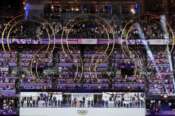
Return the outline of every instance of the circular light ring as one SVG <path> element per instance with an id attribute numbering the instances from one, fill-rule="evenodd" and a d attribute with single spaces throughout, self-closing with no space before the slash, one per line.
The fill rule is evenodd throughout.
<path id="1" fill-rule="evenodd" d="M 32 59 L 30 63 L 30 76 L 31 74 L 33 78 L 36 77 L 35 80 L 37 78 L 41 78 L 39 75 L 38 71 L 38 67 L 39 63 L 38 62 L 43 60 L 39 57 L 38 53 L 39 54 L 41 52 L 46 53 L 44 54 L 48 54 L 48 57 L 52 57 L 52 49 L 51 52 L 44 51 L 45 49 L 45 47 L 41 48 L 39 48 L 41 49 L 37 51 L 32 57 Z M 33 72 L 32 68 L 33 70 L 33 64 L 35 64 L 35 72 Z M 32 74 L 34 73 L 37 75 Z M 37 57 L 38 57 L 38 58 L 37 59 Z"/>
<path id="2" fill-rule="evenodd" d="M 9 32 L 8 33 L 7 38 L 7 45 L 10 52 L 11 49 L 9 43 L 9 37 L 11 33 L 11 32 L 15 26 L 22 22 L 25 22 L 25 20 L 20 18 L 23 18 L 23 15 L 20 15 L 16 17 L 9 21 L 4 30 L 3 29 L 2 38 L 2 44 L 4 51 L 6 51 L 3 40 L 4 40 L 6 30 L 7 31 Z M 30 22 L 34 22 L 40 25 L 42 25 L 43 21 L 44 21 L 45 24 L 49 24 L 48 25 L 54 34 L 53 29 L 50 24 L 46 22 L 46 21 L 42 19 L 43 20 L 39 19 L 35 20 L 37 19 L 31 20 L 33 19 L 29 20 Z M 50 37 L 48 38 L 49 40 L 49 42 L 48 49 L 50 45 Z M 17 21 L 17 23 L 12 24 L 10 23 L 14 22 Z M 55 37 L 53 38 L 54 40 L 53 41 L 55 45 Z M 8 26 L 12 26 L 10 27 L 9 28 L 10 28 L 9 31 L 8 30 Z"/>
<path id="3" fill-rule="evenodd" d="M 5 52 L 7 50 L 5 49 L 3 41 L 5 33 L 8 29 L 8 26 L 10 26 L 10 23 L 16 21 L 17 20 L 17 22 L 12 25 L 11 26 L 8 32 L 7 39 L 7 43 L 9 51 L 11 51 L 11 49 L 9 43 L 9 39 L 11 32 L 15 26 L 23 22 L 25 22 L 25 20 L 21 19 L 23 20 L 17 19 L 19 18 L 24 18 L 22 16 L 24 15 L 19 15 L 21 16 L 18 16 L 14 18 L 10 21 L 8 23 L 3 31 L 2 36 L 2 45 Z M 52 30 L 53 42 L 53 47 L 50 53 L 51 55 L 55 47 L 55 36 L 54 31 L 52 27 L 49 23 L 44 20 L 44 23 L 47 24 L 50 29 L 51 32 Z M 49 31 L 47 28 L 45 29 L 48 35 L 49 43 L 49 45 L 47 47 L 46 53 L 49 52 L 50 46 L 50 39 L 51 41 L 50 37 L 51 39 L 49 32 Z M 36 20 L 28 20 L 31 22 L 38 23 L 36 24 L 43 25 L 42 22 L 43 24 L 43 22 Z M 31 64 L 31 69 L 32 67 L 32 62 Z M 36 70 L 37 72 L 37 67 Z M 33 73 L 32 71 L 31 73 Z"/>
<path id="4" fill-rule="evenodd" d="M 68 31 L 68 33 L 66 37 L 66 42 L 67 48 L 70 52 L 72 50 L 69 49 L 69 45 L 67 40 L 68 36 L 68 35 L 70 31 Z M 108 41 L 108 46 L 105 51 L 105 54 L 108 49 L 109 47 L 109 42 Z M 70 27 L 72 28 L 75 24 Z M 109 38 L 109 33 L 108 35 L 108 40 Z M 108 31 L 106 30 L 105 30 L 106 32 Z M 68 53 L 70 54 L 72 53 Z M 102 26 L 103 26 L 103 25 L 102 24 Z"/>
<path id="5" fill-rule="evenodd" d="M 11 23 L 15 21 L 17 21 L 15 20 L 19 18 L 24 15 L 20 15 L 13 18 L 13 19 L 8 22 L 3 31 L 2 34 L 1 38 L 2 42 L 2 47 L 5 52 L 6 52 L 6 49 L 4 44 L 4 40 L 5 34 L 8 29 L 9 26 L 11 26 Z"/>
<path id="6" fill-rule="evenodd" d="M 9 39 L 11 32 L 15 27 L 16 26 L 26 20 L 22 20 L 18 22 L 13 25 L 12 26 L 9 30 L 8 35 L 7 33 L 7 38 L 8 48 L 10 52 L 11 50 L 9 43 Z M 49 43 L 47 48 L 47 52 L 50 47 L 50 37 L 51 39 L 50 34 L 48 34 L 49 33 L 47 28 L 46 31 L 47 33 L 48 35 Z M 34 22 L 36 21 L 31 21 Z"/>
<path id="7" fill-rule="evenodd" d="M 68 41 L 65 42 L 67 43 L 67 47 L 69 50 L 70 52 L 69 45 L 68 45 Z M 68 34 L 67 34 L 66 41 L 68 37 Z M 66 27 L 67 27 L 67 25 L 70 23 L 67 23 Z M 62 34 L 62 37 L 63 37 L 63 34 Z M 108 35 L 108 38 L 109 38 L 109 35 Z M 109 42 L 108 42 L 108 45 L 109 45 Z M 71 27 L 73 27 L 73 25 Z M 64 49 L 64 47 L 62 47 Z M 68 32 L 69 33 L 70 31 Z M 65 32 L 63 31 L 63 32 Z M 116 45 L 114 44 L 114 45 Z M 75 24 L 74 24 L 75 25 Z M 62 38 L 61 39 L 62 39 Z M 63 45 L 63 44 L 62 44 Z"/>
<path id="8" fill-rule="evenodd" d="M 121 37 L 122 39 L 125 38 L 125 41 L 126 45 L 123 44 L 123 42 L 122 40 L 121 47 L 123 52 L 125 56 L 127 56 L 132 60 L 130 61 L 134 62 L 135 66 L 135 72 L 138 72 L 137 63 L 137 61 L 139 58 L 140 59 L 138 55 L 136 54 L 135 53 L 133 50 L 132 53 L 129 47 L 128 40 L 128 36 L 131 31 L 132 31 L 133 27 L 132 22 L 133 24 L 133 20 L 132 20 L 127 23 L 122 31 Z M 136 56 L 137 56 L 138 59 L 137 60 L 134 59 L 136 58 L 131 57 L 133 53 L 133 51 Z M 127 31 L 126 32 L 127 26 L 129 26 L 129 30 Z M 133 75 L 136 76 L 136 73 Z"/>
<path id="9" fill-rule="evenodd" d="M 63 52 L 67 57 L 71 59 L 71 56 L 68 56 L 72 53 L 71 52 L 67 50 L 68 52 L 67 54 L 66 49 L 64 46 L 63 40 L 64 34 L 64 26 L 63 29 L 61 36 L 61 47 Z M 76 63 L 76 74 L 74 78 L 75 81 L 77 77 L 78 77 L 79 69 L 79 63 Z M 82 71 L 83 69 L 83 67 L 81 63 L 82 60 L 80 56 L 80 66 Z M 68 44 L 67 41 L 66 44 Z M 82 77 L 82 72 L 81 75 Z M 72 57 L 74 57 L 73 55 Z"/>
<path id="10" fill-rule="evenodd" d="M 174 35 L 170 26 L 168 27 L 171 32 L 171 33 L 173 37 L 172 37 L 173 38 L 173 45 L 172 45 L 171 52 L 172 52 L 174 46 L 174 43 L 175 41 L 174 41 Z M 169 44 L 168 43 L 165 51 L 168 49 L 169 50 Z M 129 47 L 128 47 L 128 50 L 129 50 Z M 128 37 L 125 37 L 128 38 Z M 167 25 L 168 26 L 168 24 Z M 160 18 L 160 17 L 159 17 Z M 128 35 L 127 36 L 128 36 Z"/>
<path id="11" fill-rule="evenodd" d="M 67 42 L 67 46 L 68 46 L 68 42 L 66 41 Z M 78 18 L 82 16 L 80 14 L 80 16 Z M 109 36 L 108 34 L 108 38 L 109 40 Z M 109 47 L 109 43 L 108 41 L 108 45 Z M 116 44 L 114 43 L 113 43 L 114 45 Z M 107 51 L 106 49 L 105 51 Z M 93 15 L 92 14 L 92 16 L 93 16 Z M 76 16 L 76 18 L 77 18 L 77 17 Z M 68 25 L 68 24 L 67 23 L 67 25 Z M 67 39 L 67 38 L 66 37 L 66 39 Z"/>

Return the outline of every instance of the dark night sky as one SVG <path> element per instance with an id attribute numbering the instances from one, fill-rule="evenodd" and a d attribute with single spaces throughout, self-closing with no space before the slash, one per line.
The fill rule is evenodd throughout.
<path id="1" fill-rule="evenodd" d="M 23 0 L 0 0 L 0 7 L 3 8 L 8 8 L 6 7 L 14 9 L 15 8 L 16 9 L 20 8 L 22 2 L 21 1 Z"/>

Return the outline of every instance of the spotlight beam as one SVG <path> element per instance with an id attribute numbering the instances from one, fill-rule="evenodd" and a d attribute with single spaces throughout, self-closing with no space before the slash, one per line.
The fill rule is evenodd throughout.
<path id="1" fill-rule="evenodd" d="M 173 66 L 171 57 L 171 53 L 169 49 L 169 45 L 170 41 L 169 35 L 167 27 L 167 22 L 166 24 L 167 21 L 165 15 L 161 15 L 160 20 L 161 26 L 164 33 L 164 35 L 163 36 L 167 44 L 167 49 L 166 49 L 168 54 L 168 58 L 170 66 L 170 70 L 172 73 L 173 69 Z"/>
<path id="2" fill-rule="evenodd" d="M 169 63 L 170 71 L 173 72 L 173 66 L 172 59 L 170 58 L 172 58 L 169 46 L 170 42 L 170 38 L 168 37 L 170 37 L 167 27 L 167 23 L 166 16 L 165 15 L 161 15 L 160 18 L 161 27 L 163 31 L 164 35 L 163 33 L 163 36 L 166 42 L 167 46 L 166 51 L 167 51 L 168 59 Z M 175 90 L 175 81 L 173 77 L 174 88 Z"/>
<path id="3" fill-rule="evenodd" d="M 151 60 L 151 61 L 155 67 L 156 71 L 158 76 L 161 77 L 161 76 L 158 66 L 156 65 L 155 58 L 154 59 L 153 53 L 152 53 L 148 43 L 145 38 L 145 36 L 143 32 L 139 23 L 136 23 L 135 25 L 138 30 L 139 37 L 140 37 L 146 49 L 146 51 L 148 56 Z M 163 83 L 163 86 L 167 95 L 168 91 L 165 85 L 165 83 Z"/>
<path id="4" fill-rule="evenodd" d="M 145 40 L 145 36 L 141 28 L 139 23 L 135 23 L 135 25 L 138 30 L 139 37 L 141 38 L 142 42 L 146 49 L 147 54 L 154 66 L 155 66 L 157 74 L 159 75 L 157 76 L 161 76 L 160 73 L 158 66 L 156 64 L 155 59 L 152 52 L 146 39 Z"/>

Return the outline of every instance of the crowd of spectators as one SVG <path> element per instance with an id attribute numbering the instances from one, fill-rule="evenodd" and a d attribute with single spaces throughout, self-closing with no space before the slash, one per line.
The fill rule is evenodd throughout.
<path id="1" fill-rule="evenodd" d="M 6 98 L 0 98 L 1 99 L 0 108 L 0 115 L 6 116 L 7 114 L 7 116 L 12 115 L 10 116 L 17 115 L 18 111 L 17 110 L 17 99 L 13 97 L 8 97 Z"/>
<path id="2" fill-rule="evenodd" d="M 174 91 L 174 80 L 173 73 L 171 69 L 171 63 L 172 61 L 168 59 L 168 55 L 166 49 L 166 47 L 156 47 L 158 48 L 154 48 L 153 52 L 155 61 L 153 61 L 157 64 L 156 65 L 155 67 L 149 57 L 148 60 L 148 66 L 147 66 L 150 71 L 151 74 L 147 77 L 152 79 L 151 80 L 149 79 L 149 89 L 152 94 L 164 94 L 169 93 L 167 94 L 173 95 Z M 159 49 L 159 52 L 156 51 L 156 49 Z M 156 67 L 158 68 L 158 72 L 157 73 Z M 153 73 L 154 72 L 156 73 Z"/>
<path id="3" fill-rule="evenodd" d="M 37 58 L 33 60 L 38 60 L 37 65 L 33 64 L 31 68 L 30 65 L 32 58 L 37 53 L 30 51 L 25 50 L 21 52 L 6 52 L 6 54 L 2 51 L 2 63 L 0 72 L 1 76 L 0 81 L 1 85 L 0 88 L 2 95 L 11 95 L 15 94 L 16 84 L 18 84 L 18 89 L 25 90 L 44 90 L 51 89 L 63 91 L 68 91 L 66 90 L 75 91 L 81 91 L 85 90 L 90 91 L 102 90 L 106 91 L 110 90 L 139 91 L 144 91 L 147 83 L 148 83 L 148 88 L 150 93 L 155 94 L 168 94 L 172 95 L 174 92 L 174 83 L 173 74 L 170 69 L 170 65 L 168 57 L 166 53 L 163 48 L 159 49 L 153 50 L 154 55 L 156 64 L 159 69 L 160 76 L 156 73 L 155 69 L 148 56 L 147 68 L 150 73 L 149 75 L 139 75 L 142 72 L 141 67 L 137 67 L 134 61 L 136 59 L 136 55 L 131 58 L 124 55 L 121 50 L 115 49 L 110 57 L 106 60 L 104 60 L 108 55 L 104 55 L 102 51 L 96 51 L 97 47 L 86 48 L 78 50 L 77 48 L 71 51 L 70 50 L 71 54 L 66 54 L 62 51 L 58 50 L 48 57 L 45 52 L 41 52 L 37 54 Z M 145 76 L 146 76 L 148 82 L 145 82 Z M 7 63 L 9 65 L 2 65 Z M 37 69 L 38 73 L 35 73 Z M 19 81 L 17 83 L 17 77 Z M 140 73 L 137 72 L 141 71 Z M 146 53 L 145 56 L 146 59 Z M 11 59 L 8 58 L 11 57 Z"/>
<path id="4" fill-rule="evenodd" d="M 153 48 L 153 55 L 157 66 L 160 72 L 155 71 L 156 69 L 149 57 L 145 54 L 143 54 L 147 60 L 147 65 L 145 69 L 147 68 L 150 74 L 146 75 L 147 82 L 145 82 L 145 76 L 139 74 L 134 72 L 136 67 L 140 72 L 141 67 L 137 67 L 133 60 L 139 61 L 134 55 L 132 59 L 127 57 L 121 51 L 115 49 L 111 56 L 107 60 L 103 60 L 109 56 L 102 51 L 97 51 L 97 49 L 89 49 L 81 50 L 77 49 L 73 50 L 68 54 L 66 54 L 61 50 L 49 55 L 42 51 L 38 53 L 34 50 L 26 50 L 22 48 L 23 50 L 8 52 L 4 52 L 0 51 L 0 100 L 1 100 L 0 107 L 0 115 L 12 115 L 17 113 L 16 99 L 1 99 L 3 97 L 16 96 L 16 90 L 26 90 L 24 91 L 33 90 L 49 90 L 47 89 L 65 91 L 69 90 L 76 91 L 87 91 L 104 90 L 134 91 L 144 91 L 146 87 L 151 95 L 159 95 L 164 94 L 173 95 L 175 91 L 173 86 L 175 86 L 173 73 L 170 69 L 170 63 L 167 52 L 163 49 L 159 48 Z M 71 22 L 68 26 L 66 22 L 52 21 L 49 22 L 53 28 L 55 33 L 56 39 L 65 38 L 84 39 L 112 39 L 112 35 L 114 33 L 115 39 L 119 39 L 125 26 L 130 21 L 124 18 L 120 23 L 114 18 L 107 20 L 111 27 L 111 28 L 104 22 L 98 20 L 90 16 L 81 18 Z M 104 107 L 108 108 L 112 107 L 119 108 L 121 107 L 132 108 L 144 107 L 144 96 L 139 94 L 134 94 L 128 97 L 124 95 L 111 95 L 108 100 L 101 99 L 96 101 L 94 100 L 89 100 L 84 97 L 80 99 L 78 98 L 62 100 L 66 98 L 59 99 L 55 96 L 41 93 L 39 96 L 23 96 L 20 101 L 20 106 L 29 108 L 34 107 Z M 15 26 L 10 32 L 9 39 L 29 39 L 40 40 L 52 37 L 52 31 L 48 24 L 44 23 L 30 21 L 28 20 L 15 25 Z M 137 22 L 140 24 L 146 39 L 165 39 L 162 30 L 161 25 L 159 20 L 155 21 L 141 19 Z M 128 39 L 140 39 L 138 29 L 134 28 L 130 30 L 130 25 L 126 29 L 124 33 L 125 35 L 129 31 Z M 2 35 L 8 21 L 0 21 L 0 35 Z M 152 105 L 153 112 L 160 112 L 160 103 L 151 103 Z M 7 37 L 10 26 L 7 27 L 8 31 L 5 31 L 4 38 Z M 50 69 L 54 72 L 51 74 L 47 74 Z M 169 26 L 174 26 L 173 23 Z M 172 61 L 175 61 L 174 56 Z M 17 23 L 15 20 L 13 24 Z M 148 86 L 144 85 L 148 84 Z"/>
<path id="5" fill-rule="evenodd" d="M 174 92 L 174 83 L 173 74 L 170 69 L 170 65 L 169 61 L 168 56 L 164 50 L 159 50 L 153 51 L 154 56 L 156 64 L 159 69 L 160 76 L 156 73 L 155 68 L 148 57 L 147 67 L 149 75 L 141 75 L 141 73 L 145 73 L 140 69 L 144 67 L 138 67 L 134 60 L 138 60 L 135 55 L 131 58 L 123 54 L 122 51 L 118 49 L 115 49 L 110 57 L 106 60 L 104 60 L 108 55 L 104 55 L 102 51 L 92 51 L 92 49 L 96 50 L 96 47 L 89 48 L 85 48 L 82 50 L 74 49 L 76 50 L 71 51 L 70 50 L 71 54 L 66 54 L 62 51 L 58 50 L 48 57 L 44 52 L 37 53 L 37 58 L 34 57 L 36 53 L 26 50 L 22 52 L 16 53 L 17 52 L 8 53 L 1 58 L 3 64 L 9 63 L 5 56 L 10 56 L 7 54 L 12 54 L 14 53 L 19 55 L 11 55 L 12 59 L 9 59 L 11 64 L 3 66 L 2 64 L 0 73 L 1 75 L 1 79 L 0 83 L 2 83 L 0 87 L 2 92 L 4 95 L 10 91 L 12 91 L 8 93 L 15 93 L 15 88 L 17 83 L 15 79 L 19 78 L 18 85 L 18 89 L 25 90 L 43 90 L 51 89 L 63 91 L 70 90 L 72 91 L 77 90 L 81 91 L 86 90 L 90 91 L 101 90 L 108 91 L 108 90 L 141 91 L 145 91 L 145 76 L 148 80 L 149 92 L 153 94 L 168 94 L 172 95 Z M 32 66 L 30 65 L 33 57 L 34 63 Z M 35 64 L 35 60 L 38 60 L 37 65 Z M 18 73 L 16 68 L 19 68 Z M 146 53 L 145 56 L 146 59 Z"/>
<path id="6" fill-rule="evenodd" d="M 0 81 L 1 85 L 0 88 L 1 96 L 15 96 L 16 86 L 16 79 L 20 77 L 20 90 L 42 90 L 53 89 L 65 91 L 68 90 L 74 90 L 78 91 L 80 90 L 85 91 L 101 90 L 125 90 L 127 91 L 136 90 L 136 91 L 145 89 L 145 77 L 138 75 L 133 75 L 133 70 L 136 64 L 132 61 L 135 56 L 133 56 L 132 60 L 124 55 L 119 49 L 115 49 L 113 53 L 109 59 L 105 61 L 102 60 L 107 56 L 102 55 L 102 51 L 92 51 L 93 46 L 90 50 L 85 48 L 82 55 L 82 50 L 76 50 L 71 51 L 71 55 L 66 54 L 59 50 L 57 51 L 47 60 L 46 56 L 41 51 L 38 55 L 38 57 L 41 57 L 41 66 L 37 68 L 47 68 L 49 65 L 44 61 L 48 61 L 48 64 L 55 64 L 56 69 L 58 70 L 58 74 L 50 75 L 42 75 L 41 78 L 33 78 L 30 74 L 27 68 L 29 64 L 31 57 L 35 54 L 31 51 L 15 52 L 1 52 L 2 56 L 2 63 L 0 72 L 1 76 Z M 161 76 L 157 76 L 155 69 L 150 60 L 149 57 L 147 58 L 148 62 L 147 67 L 151 75 L 147 75 L 149 93 L 156 95 L 164 94 L 173 95 L 174 91 L 174 82 L 172 72 L 171 72 L 167 53 L 163 47 L 156 49 L 152 47 L 156 65 L 158 66 Z M 46 107 L 64 107 L 76 107 L 74 106 L 84 107 L 85 105 L 81 100 L 81 102 L 75 99 L 71 101 L 71 104 L 67 104 L 63 102 L 58 100 L 54 102 L 54 97 L 46 103 L 41 100 L 46 98 L 41 97 L 37 105 L 36 101 L 33 102 L 33 98 L 27 97 L 22 99 L 27 103 L 22 107 L 39 107 L 37 106 Z M 86 107 L 111 107 L 110 104 L 112 102 L 105 103 L 103 100 L 95 104 L 90 102 Z M 137 103 L 125 104 L 118 101 L 114 101 L 113 107 L 137 107 Z M 84 73 L 81 79 L 81 73 L 76 73 L 77 64 L 81 65 L 80 57 L 83 58 L 83 63 Z M 21 68 L 25 73 L 17 77 L 15 69 L 18 63 Z M 98 65 L 95 73 L 93 68 L 97 62 L 95 60 L 97 60 L 100 65 Z M 3 110 L 2 112 L 6 112 L 13 113 L 14 109 L 7 110 Z M 8 63 L 10 60 L 11 64 L 7 65 L 2 65 Z M 7 60 L 7 57 L 12 57 L 12 59 Z M 94 55 L 94 60 L 91 59 Z M 24 65 L 24 60 L 27 65 Z M 89 70 L 90 65 L 92 69 Z M 78 68 L 81 70 L 81 67 Z M 77 78 L 74 77 L 77 75 Z M 73 105 L 73 101 L 75 102 Z M 44 105 L 41 104 L 44 103 Z"/>
<path id="7" fill-rule="evenodd" d="M 130 29 L 134 24 L 134 19 L 133 19 L 133 23 L 129 24 L 129 22 L 132 22 L 130 19 L 123 19 L 119 22 L 117 18 L 113 18 L 116 16 L 113 16 L 110 20 L 106 18 L 106 22 L 98 19 L 101 19 L 91 16 L 83 17 L 83 16 L 76 19 L 68 21 L 68 23 L 65 22 L 53 21 L 50 20 L 49 22 L 53 28 L 57 39 L 62 38 L 60 37 L 67 38 L 80 38 L 80 39 L 84 38 L 88 38 L 93 39 L 91 38 L 100 39 L 112 38 L 113 33 L 114 34 L 116 39 L 117 38 L 121 37 L 122 32 L 125 28 L 126 33 L 129 32 L 129 39 L 140 39 L 137 28 L 133 28 L 131 31 Z M 48 33 L 51 35 L 51 29 L 47 23 L 38 23 L 30 21 L 23 22 L 16 25 L 16 26 L 11 32 L 10 36 L 13 38 L 22 39 L 27 38 L 31 38 L 36 40 L 38 39 L 49 38 Z M 149 17 L 151 18 L 142 18 L 137 22 L 140 23 L 142 29 L 145 35 L 146 39 L 164 39 L 163 33 L 160 20 Z M 7 24 L 7 22 L 2 22 L 0 25 L 0 31 L 1 35 L 4 29 Z M 7 34 L 7 30 L 5 34 L 6 36 Z M 63 33 L 64 31 L 63 36 L 62 35 L 62 31 Z M 170 31 L 169 29 L 168 27 L 168 31 Z"/>
<path id="8" fill-rule="evenodd" d="M 141 29 L 143 30 L 144 34 L 146 39 L 165 39 L 164 36 L 164 34 L 162 30 L 163 30 L 161 26 L 161 25 L 160 21 L 146 21 L 144 20 L 140 22 Z M 136 26 L 134 24 L 131 26 L 132 28 L 129 33 L 128 39 L 140 39 L 139 32 Z M 171 32 L 169 32 L 170 36 L 171 39 Z"/>
<path id="9" fill-rule="evenodd" d="M 164 98 L 168 100 L 166 100 L 158 99 L 160 100 L 156 99 L 148 99 L 147 102 L 146 108 L 148 109 L 147 111 L 147 115 L 151 116 L 152 115 L 174 115 L 174 110 L 173 112 L 174 106 L 174 99 L 171 98 L 167 99 L 166 97 Z"/>

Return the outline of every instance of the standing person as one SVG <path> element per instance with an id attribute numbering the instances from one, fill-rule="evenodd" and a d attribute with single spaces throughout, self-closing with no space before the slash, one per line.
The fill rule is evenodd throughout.
<path id="1" fill-rule="evenodd" d="M 36 105 L 38 108 L 39 104 L 40 98 L 39 96 L 37 98 Z"/>
<path id="2" fill-rule="evenodd" d="M 86 98 L 84 96 L 82 100 L 83 104 L 83 107 L 85 107 L 85 102 Z"/>
<path id="3" fill-rule="evenodd" d="M 32 105 L 33 103 L 33 107 L 35 107 L 36 101 L 34 99 Z"/>
<path id="4" fill-rule="evenodd" d="M 56 107 L 57 105 L 56 97 L 54 95 L 53 100 L 53 106 Z"/>
<path id="5" fill-rule="evenodd" d="M 29 105 L 29 97 L 27 97 L 27 107 L 31 107 Z"/>
<path id="6" fill-rule="evenodd" d="M 33 104 L 32 106 L 33 102 L 32 95 L 29 100 L 30 106 L 31 107 L 33 107 Z"/>
<path id="7" fill-rule="evenodd" d="M 25 106 L 24 105 L 24 98 L 22 98 L 21 101 L 21 107 Z"/>

